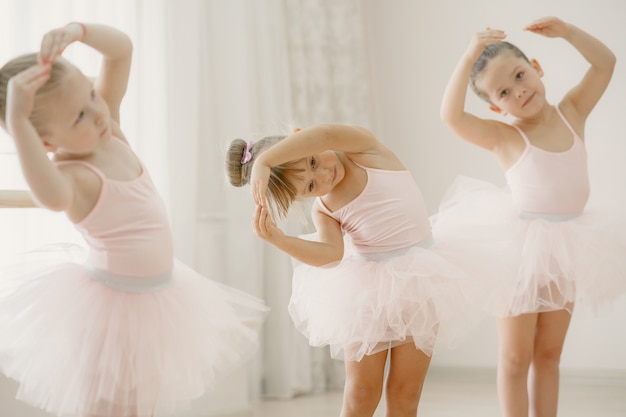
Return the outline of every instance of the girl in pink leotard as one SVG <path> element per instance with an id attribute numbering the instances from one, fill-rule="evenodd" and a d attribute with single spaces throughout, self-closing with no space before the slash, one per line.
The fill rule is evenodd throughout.
<path id="1" fill-rule="evenodd" d="M 396 155 L 364 128 L 340 125 L 321 125 L 307 128 L 286 137 L 268 137 L 251 144 L 239 139 L 232 142 L 227 157 L 230 182 L 237 187 L 250 183 L 257 206 L 252 225 L 257 235 L 300 262 L 295 268 L 289 311 L 295 325 L 308 339 L 312 346 L 329 346 L 333 357 L 345 360 L 346 379 L 341 417 L 372 416 L 384 390 L 387 398 L 387 415 L 416 415 L 422 387 L 435 345 L 458 341 L 460 336 L 470 330 L 479 311 L 480 295 L 486 292 L 479 282 L 491 274 L 496 275 L 490 255 L 477 241 L 457 240 L 451 235 L 432 230 L 422 194 L 415 180 Z M 310 239 L 286 235 L 273 222 L 271 206 L 284 215 L 294 199 L 313 198 L 312 219 L 316 229 L 315 239 Z M 388 379 L 384 378 L 387 358 L 389 362 Z"/>
<path id="2" fill-rule="evenodd" d="M 498 391 L 503 414 L 507 417 L 525 417 L 529 415 L 555 417 L 557 412 L 559 377 L 559 362 L 574 305 L 594 311 L 608 304 L 626 290 L 626 228 L 623 216 L 616 212 L 595 212 L 586 208 L 589 192 L 584 130 L 586 120 L 611 80 L 616 59 L 612 52 L 600 41 L 575 26 L 553 17 L 546 17 L 529 24 L 525 30 L 546 36 L 563 38 L 578 50 L 590 65 L 580 82 L 555 106 L 547 102 L 542 81 L 543 69 L 536 60 L 530 60 L 515 46 L 502 40 L 506 37 L 504 31 L 489 29 L 476 33 L 457 65 L 446 88 L 441 108 L 442 120 L 460 137 L 493 153 L 505 172 L 509 189 L 501 190 L 491 185 L 468 179 L 460 180 L 443 203 L 438 222 L 444 228 L 464 227 L 478 237 L 491 230 L 510 230 L 498 236 L 510 236 L 508 246 L 498 253 L 500 259 L 511 259 L 511 271 L 494 290 L 492 310 L 498 318 L 499 347 L 498 370 Z M 511 124 L 477 117 L 464 110 L 468 83 L 477 95 L 489 103 L 490 109 L 502 115 L 509 114 L 515 118 Z"/>
<path id="3" fill-rule="evenodd" d="M 30 192 L 39 206 L 56 211 L 63 211 L 83 236 L 90 252 L 85 256 L 76 246 L 57 245 L 30 252 L 0 270 L 0 371 L 19 382 L 18 397 L 55 415 L 102 417 L 152 417 L 154 413 L 177 416 L 189 403 L 211 389 L 257 350 L 259 328 L 267 309 L 260 300 L 200 275 L 174 258 L 173 238 L 166 208 L 147 171 L 128 144 L 120 126 L 120 105 L 126 90 L 131 65 L 132 43 L 124 33 L 105 25 L 72 23 L 44 34 L 39 52 L 15 58 L 0 68 L 0 121 L 13 139 Z M 102 53 L 102 69 L 94 84 L 79 69 L 59 55 L 73 42 L 81 42 Z M 28 205 L 23 194 L 3 193 L 4 205 Z"/>

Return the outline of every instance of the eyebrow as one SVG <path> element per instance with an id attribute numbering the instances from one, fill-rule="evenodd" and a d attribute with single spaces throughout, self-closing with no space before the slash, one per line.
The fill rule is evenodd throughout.
<path id="1" fill-rule="evenodd" d="M 522 66 L 523 65 L 516 65 L 510 73 L 514 78 L 515 76 L 515 74 L 519 71 Z M 499 87 L 495 89 L 494 95 L 498 95 L 500 91 L 501 91 L 505 88 L 501 87 Z"/>
<path id="2" fill-rule="evenodd" d="M 308 156 L 303 158 L 304 164 L 304 168 L 303 172 L 305 173 L 309 171 L 309 159 L 312 157 Z M 308 186 L 309 182 L 305 180 L 303 180 L 304 184 L 304 191 L 301 195 L 306 196 L 308 192 Z"/>

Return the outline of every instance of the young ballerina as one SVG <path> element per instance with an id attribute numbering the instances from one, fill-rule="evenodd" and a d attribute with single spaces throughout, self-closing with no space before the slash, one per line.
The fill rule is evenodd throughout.
<path id="1" fill-rule="evenodd" d="M 415 180 L 396 155 L 364 128 L 340 125 L 321 125 L 304 129 L 287 137 L 268 137 L 253 143 L 237 139 L 231 142 L 226 158 L 226 166 L 231 185 L 242 186 L 249 183 L 256 205 L 252 226 L 258 236 L 302 263 L 295 268 L 289 311 L 295 325 L 308 339 L 312 346 L 330 346 L 332 357 L 345 359 L 346 379 L 341 417 L 373 415 L 385 387 L 388 416 L 415 416 L 435 342 L 444 343 L 453 340 L 469 329 L 478 310 L 476 293 L 481 288 L 469 273 L 475 271 L 485 272 L 474 242 L 455 242 L 433 236 L 422 195 Z M 309 240 L 287 235 L 274 223 L 273 214 L 286 215 L 292 201 L 313 197 L 312 219 L 316 229 L 316 239 Z M 384 387 L 385 362 L 389 358 L 388 381 Z"/>
<path id="2" fill-rule="evenodd" d="M 39 207 L 64 212 L 84 238 L 90 251 L 85 259 L 68 245 L 59 245 L 57 250 L 46 248 L 22 255 L 25 262 L 12 264 L 0 270 L 0 370 L 20 383 L 17 397 L 56 415 L 115 417 L 151 417 L 158 409 L 159 415 L 174 414 L 193 399 L 212 389 L 222 378 L 256 351 L 258 326 L 267 308 L 256 298 L 203 277 L 174 258 L 172 235 L 165 207 L 144 166 L 130 148 L 120 128 L 120 104 L 125 93 L 131 64 L 132 43 L 124 33 L 105 25 L 72 23 L 44 34 L 39 53 L 16 57 L 0 69 L 0 113 L 2 124 L 14 140 L 24 177 Z M 69 44 L 79 41 L 102 54 L 101 70 L 94 84 L 60 54 Z M 26 195 L 4 194 L 8 205 L 24 204 Z"/>
<path id="3" fill-rule="evenodd" d="M 554 17 L 546 17 L 532 23 L 524 29 L 544 36 L 563 38 L 579 51 L 590 65 L 581 80 L 555 105 L 548 103 L 542 81 L 543 69 L 536 60 L 530 60 L 515 46 L 502 40 L 507 36 L 502 30 L 487 29 L 474 35 L 454 71 L 444 93 L 441 111 L 442 120 L 460 137 L 493 153 L 504 171 L 510 191 L 476 181 L 457 184 L 457 194 L 451 194 L 449 212 L 442 213 L 442 218 L 457 225 L 473 223 L 486 231 L 490 226 L 508 227 L 514 234 L 508 251 L 516 261 L 510 280 L 502 276 L 502 285 L 497 288 L 494 310 L 498 318 L 499 347 L 498 370 L 498 391 L 504 416 L 556 416 L 559 384 L 559 362 L 574 305 L 597 309 L 624 291 L 626 268 L 623 259 L 626 237 L 623 216 L 586 209 L 589 192 L 584 130 L 587 118 L 609 84 L 616 60 L 612 52 L 601 42 L 579 28 Z M 510 123 L 476 117 L 464 110 L 468 83 L 478 96 L 489 103 L 490 109 L 502 115 L 510 114 L 514 119 Z"/>

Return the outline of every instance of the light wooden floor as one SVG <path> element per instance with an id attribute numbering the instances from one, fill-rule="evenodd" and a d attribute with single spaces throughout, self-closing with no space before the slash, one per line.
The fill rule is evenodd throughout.
<path id="1" fill-rule="evenodd" d="M 420 417 L 501 417 L 497 401 L 494 378 L 464 378 L 456 379 L 443 375 L 429 375 L 425 385 L 418 412 Z M 626 417 L 626 380 L 599 381 L 595 380 L 578 380 L 570 378 L 562 382 L 559 407 L 559 416 L 568 417 Z M 342 395 L 340 391 L 326 394 L 305 396 L 287 401 L 263 401 L 254 407 L 253 417 L 337 417 L 340 411 Z M 382 403 L 374 416 L 384 417 L 384 403 Z"/>

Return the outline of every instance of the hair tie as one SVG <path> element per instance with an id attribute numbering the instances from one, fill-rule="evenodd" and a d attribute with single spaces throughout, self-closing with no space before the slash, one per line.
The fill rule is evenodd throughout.
<path id="1" fill-rule="evenodd" d="M 250 142 L 247 142 L 244 148 L 244 151 L 240 162 L 242 165 L 248 163 L 252 158 L 251 149 L 254 143 L 253 141 L 248 141 Z"/>

